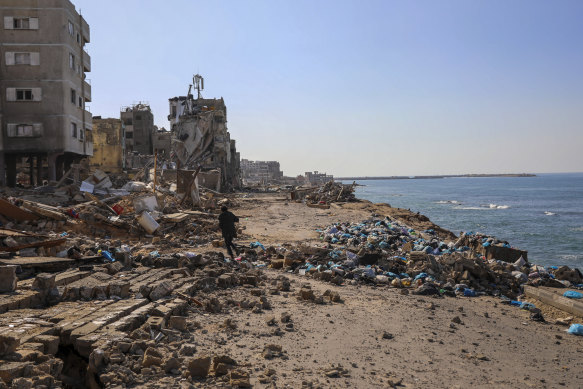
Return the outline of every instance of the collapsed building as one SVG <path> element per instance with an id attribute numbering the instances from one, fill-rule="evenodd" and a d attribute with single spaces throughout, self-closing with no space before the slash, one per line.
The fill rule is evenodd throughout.
<path id="1" fill-rule="evenodd" d="M 38 0 L 4 0 L 0 9 L 0 19 L 4 21 L 0 33 L 0 124 L 0 185 L 17 186 L 19 171 L 26 183 L 41 185 L 46 180 L 57 180 L 74 164 L 93 153 L 92 134 L 92 116 L 85 104 L 91 101 L 91 87 L 86 78 L 86 72 L 91 72 L 91 59 L 84 47 L 90 40 L 89 26 L 69 0 L 53 0 L 50 7 L 39 7 Z"/>
<path id="2" fill-rule="evenodd" d="M 107 118 L 103 119 L 99 116 L 93 118 L 94 135 L 93 142 L 94 146 L 93 155 L 89 160 L 91 168 L 100 169 L 108 173 L 121 173 L 125 168 L 125 131 L 123 123 L 120 119 L 114 118 Z"/>
<path id="3" fill-rule="evenodd" d="M 194 75 L 193 82 L 198 92 L 196 99 L 190 92 L 185 96 L 180 96 L 169 99 L 170 113 L 168 117 L 174 137 L 173 148 L 182 169 L 194 168 L 200 166 L 203 171 L 216 170 L 220 176 L 220 190 L 227 191 L 240 186 L 240 156 L 236 149 L 235 139 L 231 139 L 227 127 L 227 109 L 223 99 L 206 99 L 202 97 L 200 92 L 204 87 L 204 79 L 199 75 Z"/>
<path id="4" fill-rule="evenodd" d="M 324 173 L 320 173 L 317 171 L 313 171 L 315 172 L 305 172 L 305 179 L 312 185 L 322 185 L 330 181 L 333 181 L 333 175 L 331 175 Z"/>

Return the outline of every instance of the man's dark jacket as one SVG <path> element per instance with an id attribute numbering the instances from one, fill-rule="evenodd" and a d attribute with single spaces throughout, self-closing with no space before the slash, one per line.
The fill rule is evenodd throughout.
<path id="1" fill-rule="evenodd" d="M 224 211 L 219 216 L 219 226 L 222 232 L 222 235 L 225 236 L 235 237 L 236 233 L 235 222 L 239 222 L 239 218 L 229 211 Z"/>

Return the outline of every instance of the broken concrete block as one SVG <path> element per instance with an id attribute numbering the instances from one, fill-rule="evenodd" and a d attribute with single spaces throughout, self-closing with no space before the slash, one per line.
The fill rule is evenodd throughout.
<path id="1" fill-rule="evenodd" d="M 112 262 L 107 264 L 106 266 L 108 274 L 113 275 L 117 273 L 123 269 L 123 263 L 116 261 L 117 262 Z"/>
<path id="2" fill-rule="evenodd" d="M 205 377 L 208 375 L 209 369 L 211 365 L 211 357 L 207 355 L 196 357 L 188 360 L 188 369 L 190 373 L 191 377 Z"/>
<path id="3" fill-rule="evenodd" d="M 60 338 L 56 336 L 46 335 L 39 335 L 34 338 L 34 341 L 38 343 L 42 343 L 44 346 L 44 350 L 42 351 L 46 354 L 55 355 L 58 351 L 59 344 L 60 342 Z"/>
<path id="4" fill-rule="evenodd" d="M 239 370 L 231 370 L 229 377 L 230 381 L 230 385 L 233 387 L 243 388 L 247 388 L 251 387 L 250 383 L 249 374 L 246 372 Z"/>
<path id="5" fill-rule="evenodd" d="M 171 316 L 169 322 L 169 327 L 180 331 L 185 331 L 187 328 L 187 317 L 181 316 Z"/>
<path id="6" fill-rule="evenodd" d="M 118 283 L 112 283 L 108 285 L 108 293 L 107 293 L 110 298 L 114 297 L 127 298 L 130 296 L 130 284 L 128 283 L 116 282 Z"/>
<path id="7" fill-rule="evenodd" d="M 17 378 L 12 381 L 12 388 L 19 389 L 30 389 L 33 387 L 33 383 L 32 379 L 28 378 L 20 377 L 21 378 Z"/>
<path id="8" fill-rule="evenodd" d="M 56 287 L 55 279 L 56 275 L 48 273 L 41 273 L 36 276 L 32 286 L 33 289 L 41 291 L 47 291 Z"/>
<path id="9" fill-rule="evenodd" d="M 0 266 L 0 293 L 9 293 L 15 291 L 17 286 L 16 266 L 10 265 L 5 266 Z"/>
<path id="10" fill-rule="evenodd" d="M 144 355 L 142 363 L 142 367 L 146 368 L 155 365 L 153 366 L 158 366 L 162 365 L 163 357 L 162 353 L 156 349 L 152 347 L 148 347 Z"/>
<path id="11" fill-rule="evenodd" d="M 165 323 L 164 317 L 150 316 L 146 322 L 148 326 L 148 328 L 159 330 L 163 328 Z"/>
<path id="12" fill-rule="evenodd" d="M 152 290 L 149 295 L 149 297 L 151 301 L 155 301 L 164 297 L 169 296 L 173 289 L 174 289 L 172 284 L 170 282 L 164 281 L 155 286 Z"/>
<path id="13" fill-rule="evenodd" d="M 0 364 L 0 379 L 4 381 L 5 383 L 10 384 L 13 380 L 22 376 L 26 366 L 32 365 L 32 362 L 9 362 Z"/>
<path id="14" fill-rule="evenodd" d="M 3 356 L 12 353 L 17 349 L 20 344 L 20 339 L 16 335 L 8 334 L 0 334 L 0 356 Z"/>

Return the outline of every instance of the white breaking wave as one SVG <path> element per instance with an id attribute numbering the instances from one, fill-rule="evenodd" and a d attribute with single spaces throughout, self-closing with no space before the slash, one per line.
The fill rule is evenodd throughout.
<path id="1" fill-rule="evenodd" d="M 507 205 L 502 205 L 492 204 L 493 203 L 486 205 L 491 209 L 507 209 L 511 207 Z"/>
<path id="2" fill-rule="evenodd" d="M 441 200 L 436 202 L 438 204 L 461 204 L 461 202 L 456 200 Z"/>
<path id="3" fill-rule="evenodd" d="M 549 211 L 545 211 L 544 214 L 548 216 L 556 215 L 557 214 Z"/>
<path id="4" fill-rule="evenodd" d="M 457 207 L 453 207 L 453 209 L 462 210 L 486 210 L 489 208 L 480 207 L 462 206 L 455 206 Z"/>

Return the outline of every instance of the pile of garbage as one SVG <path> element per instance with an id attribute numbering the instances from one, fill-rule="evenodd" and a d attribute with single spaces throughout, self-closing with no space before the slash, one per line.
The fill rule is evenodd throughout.
<path id="1" fill-rule="evenodd" d="M 413 294 L 431 294 L 475 296 L 486 294 L 497 296 L 502 295 L 514 298 L 522 293 L 522 284 L 564 287 L 583 288 L 583 278 L 580 271 L 566 266 L 551 266 L 545 267 L 529 263 L 521 256 L 515 263 L 493 258 L 489 259 L 480 252 L 462 244 L 466 240 L 460 239 L 456 242 L 444 242 L 438 239 L 432 230 L 416 231 L 388 218 L 380 220 L 372 219 L 357 223 L 337 223 L 320 231 L 322 240 L 327 243 L 324 247 L 300 246 L 293 248 L 267 248 L 264 255 L 269 256 L 270 268 L 280 268 L 338 284 L 348 283 L 384 284 L 394 287 L 410 289 Z M 486 243 L 495 239 L 483 237 L 479 240 Z"/>
<path id="2" fill-rule="evenodd" d="M 354 194 L 354 188 L 355 184 L 344 184 L 332 181 L 330 181 L 321 186 L 316 190 L 306 196 L 305 198 L 308 203 L 317 204 L 328 204 L 336 202 L 346 202 L 357 201 L 357 200 Z"/>

